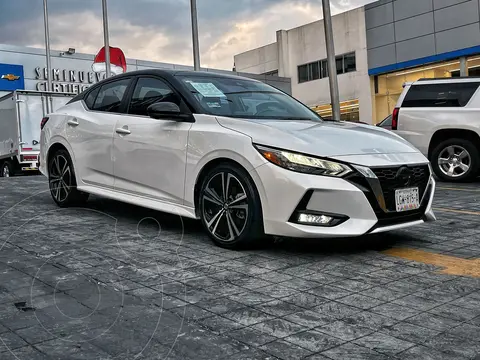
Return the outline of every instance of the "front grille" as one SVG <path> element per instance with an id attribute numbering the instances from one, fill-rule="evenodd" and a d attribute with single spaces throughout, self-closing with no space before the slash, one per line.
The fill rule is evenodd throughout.
<path id="1" fill-rule="evenodd" d="M 395 190 L 405 188 L 411 188 L 418 187 L 420 200 L 422 199 L 428 184 L 430 176 L 430 173 L 428 165 L 424 165 L 420 166 L 407 167 L 412 171 L 411 181 L 406 182 L 396 176 L 400 168 L 401 167 L 387 168 L 372 168 L 372 170 L 380 181 L 387 209 L 387 210 L 392 212 L 396 211 L 395 198 Z"/>
<path id="2" fill-rule="evenodd" d="M 378 222 L 374 228 L 384 227 L 422 220 L 428 205 L 428 201 L 432 187 L 430 185 L 427 189 L 427 195 L 420 208 L 415 210 L 398 213 L 391 212 L 389 213 L 384 213 L 385 215 L 379 218 Z"/>
<path id="3" fill-rule="evenodd" d="M 367 198 L 379 221 L 376 227 L 393 225 L 418 220 L 422 218 L 428 204 L 429 197 L 427 193 L 419 209 L 402 212 L 396 212 L 395 199 L 395 190 L 403 188 L 419 187 L 419 191 L 420 201 L 424 197 L 430 178 L 430 173 L 428 165 L 408 167 L 413 171 L 412 179 L 407 186 L 395 177 L 400 167 L 378 168 L 372 168 L 372 170 L 378 178 L 382 191 L 386 206 L 386 212 L 382 209 L 374 192 L 366 178 L 356 171 L 345 178 L 345 179 L 361 189 Z"/>

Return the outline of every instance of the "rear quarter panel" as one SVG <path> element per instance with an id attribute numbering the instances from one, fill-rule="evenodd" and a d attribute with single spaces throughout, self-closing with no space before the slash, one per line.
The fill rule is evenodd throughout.
<path id="1" fill-rule="evenodd" d="M 62 145 L 66 148 L 70 155 L 75 169 L 75 157 L 71 147 L 69 143 L 66 138 L 65 115 L 61 114 L 54 113 L 49 115 L 49 119 L 46 125 L 41 133 L 40 140 L 40 170 L 43 175 L 47 176 L 48 156 L 50 150 L 52 146 L 58 143 Z"/>

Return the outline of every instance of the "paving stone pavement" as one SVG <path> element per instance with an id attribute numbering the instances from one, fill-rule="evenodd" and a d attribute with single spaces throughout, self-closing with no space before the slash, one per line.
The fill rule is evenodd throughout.
<path id="1" fill-rule="evenodd" d="M 480 258 L 480 212 L 480 189 L 477 185 L 438 185 L 435 208 L 466 210 L 471 214 L 437 211 L 437 223 L 371 237 L 345 240 L 288 240 L 278 243 L 267 243 L 248 251 L 229 251 L 213 246 L 197 222 L 96 197 L 90 199 L 87 208 L 59 209 L 51 199 L 44 176 L 0 178 L 0 359 L 230 359 L 475 359 L 480 353 L 480 279 L 440 274 L 434 266 L 385 255 L 380 251 L 396 247 L 417 249 L 468 259 Z"/>

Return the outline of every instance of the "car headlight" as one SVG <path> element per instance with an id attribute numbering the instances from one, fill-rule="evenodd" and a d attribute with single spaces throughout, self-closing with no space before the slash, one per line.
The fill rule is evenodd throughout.
<path id="1" fill-rule="evenodd" d="M 354 171 L 347 165 L 327 160 L 292 152 L 268 147 L 260 145 L 254 145 L 256 149 L 260 152 L 265 159 L 283 168 L 298 172 L 319 175 L 338 177 L 342 177 Z"/>

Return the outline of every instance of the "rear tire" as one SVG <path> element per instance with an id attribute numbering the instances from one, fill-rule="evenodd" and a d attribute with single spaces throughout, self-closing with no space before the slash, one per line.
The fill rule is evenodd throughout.
<path id="1" fill-rule="evenodd" d="M 260 198 L 253 182 L 247 172 L 240 167 L 229 163 L 224 163 L 212 169 L 203 179 L 199 196 L 200 215 L 203 226 L 215 244 L 220 247 L 230 249 L 236 249 L 249 247 L 263 236 L 263 219 Z"/>
<path id="2" fill-rule="evenodd" d="M 52 197 L 56 204 L 61 207 L 79 206 L 85 204 L 88 199 L 89 194 L 78 191 L 76 181 L 75 174 L 71 158 L 66 150 L 60 149 L 55 152 L 51 157 L 48 164 L 49 186 Z"/>
<path id="3" fill-rule="evenodd" d="M 0 171 L 0 177 L 9 177 L 13 176 L 12 167 L 11 162 L 7 160 L 2 163 L 1 162 Z"/>
<path id="4" fill-rule="evenodd" d="M 459 138 L 453 138 L 440 143 L 433 149 L 431 159 L 432 168 L 435 173 L 441 180 L 449 182 L 465 182 L 472 181 L 478 176 L 480 169 L 480 154 L 475 144 L 468 140 Z"/>

